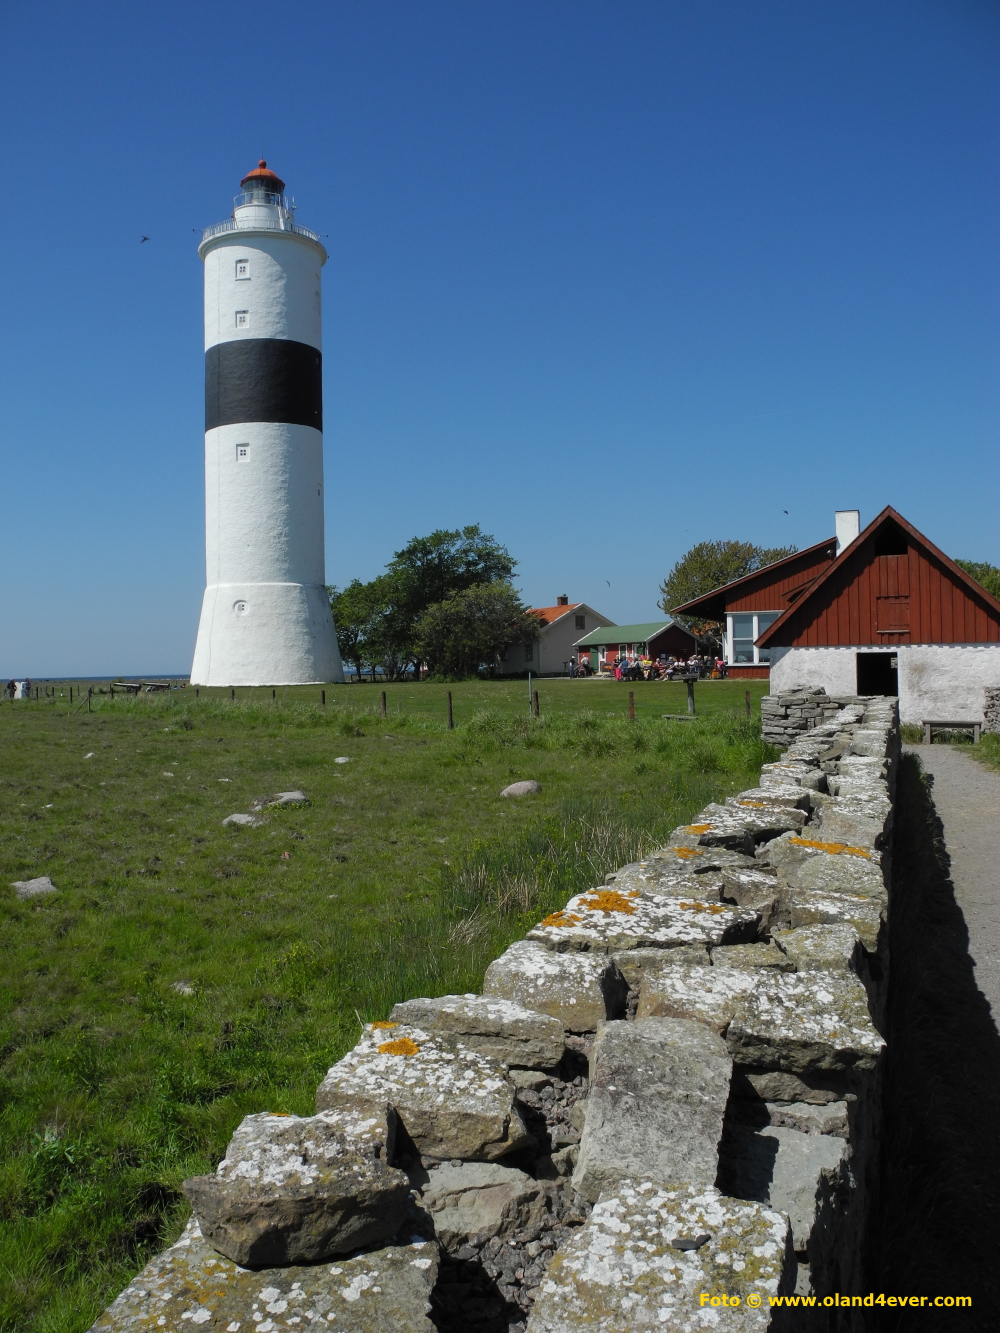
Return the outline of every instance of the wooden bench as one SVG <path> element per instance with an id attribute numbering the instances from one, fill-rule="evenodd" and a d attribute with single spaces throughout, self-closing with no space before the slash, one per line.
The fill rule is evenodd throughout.
<path id="1" fill-rule="evenodd" d="M 934 733 L 942 731 L 964 731 L 972 733 L 974 743 L 979 744 L 982 724 L 977 721 L 940 721 L 922 720 L 924 744 L 932 744 Z"/>

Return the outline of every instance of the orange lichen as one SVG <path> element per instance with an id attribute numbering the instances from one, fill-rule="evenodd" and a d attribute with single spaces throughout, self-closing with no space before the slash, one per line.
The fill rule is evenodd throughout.
<path id="1" fill-rule="evenodd" d="M 679 908 L 701 913 L 707 913 L 715 915 L 721 914 L 727 910 L 722 904 L 711 904 L 700 902 L 687 902 L 683 901 L 679 903 Z"/>
<path id="2" fill-rule="evenodd" d="M 674 848 L 678 857 L 682 859 L 687 859 L 704 855 L 702 849 L 682 847 Z"/>
<path id="3" fill-rule="evenodd" d="M 693 834 L 701 835 L 714 827 L 711 823 L 705 823 L 701 824 L 693 824 L 685 827 L 683 831 Z"/>
<path id="4" fill-rule="evenodd" d="M 853 847 L 842 843 L 809 840 L 797 837 L 792 837 L 788 841 L 793 844 L 800 845 L 831 854 L 845 854 L 857 856 L 867 859 L 871 859 L 871 852 L 865 849 Z"/>
<path id="5" fill-rule="evenodd" d="M 563 910 L 559 910 L 546 917 L 540 924 L 541 927 L 569 927 L 580 923 L 580 917 L 572 913 L 568 913 Z"/>
<path id="6" fill-rule="evenodd" d="M 624 894 L 616 889 L 595 889 L 585 897 L 580 899 L 580 905 L 589 911 L 618 912 L 628 914 L 634 914 L 636 910 L 635 906 L 629 899 L 639 897 L 638 891 L 634 890 Z"/>
<path id="7" fill-rule="evenodd" d="M 378 1053 L 394 1055 L 411 1056 L 419 1053 L 420 1047 L 408 1037 L 383 1043 L 378 1046 Z"/>
<path id="8" fill-rule="evenodd" d="M 397 1022 L 386 1020 L 380 1020 L 372 1023 L 370 1027 L 374 1030 L 387 1030 L 395 1028 L 399 1026 Z"/>
<path id="9" fill-rule="evenodd" d="M 766 808 L 766 803 L 761 801 L 749 800 L 740 800 L 738 804 L 745 807 L 762 808 L 760 809 Z"/>

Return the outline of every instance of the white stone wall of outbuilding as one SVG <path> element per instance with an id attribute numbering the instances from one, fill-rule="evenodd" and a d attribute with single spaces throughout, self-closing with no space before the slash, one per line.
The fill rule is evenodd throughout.
<path id="1" fill-rule="evenodd" d="M 770 682 L 771 693 L 783 693 L 799 687 L 824 688 L 831 695 L 853 694 L 857 691 L 856 656 L 858 652 L 886 652 L 897 656 L 901 723 L 918 724 L 925 720 L 983 720 L 984 690 L 986 686 L 1000 686 L 1000 644 L 916 644 L 893 647 L 802 647 L 773 649 Z"/>

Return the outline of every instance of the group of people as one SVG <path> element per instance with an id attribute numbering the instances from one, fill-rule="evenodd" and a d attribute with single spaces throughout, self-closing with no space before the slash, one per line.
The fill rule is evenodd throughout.
<path id="1" fill-rule="evenodd" d="M 29 678 L 19 682 L 11 679 L 7 682 L 6 689 L 6 694 L 11 700 L 18 699 L 27 699 L 31 697 L 31 690 L 32 686 Z"/>
<path id="2" fill-rule="evenodd" d="M 724 660 L 701 654 L 693 654 L 687 660 L 662 654 L 656 659 L 624 656 L 616 660 L 613 666 L 615 680 L 632 681 L 672 680 L 679 676 L 709 677 L 714 673 L 723 678 L 727 675 Z"/>

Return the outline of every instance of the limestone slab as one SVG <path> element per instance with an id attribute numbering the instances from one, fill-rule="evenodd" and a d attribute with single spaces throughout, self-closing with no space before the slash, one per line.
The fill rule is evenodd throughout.
<path id="1" fill-rule="evenodd" d="M 611 958 L 604 954 L 554 952 L 536 941 L 522 940 L 512 945 L 504 954 L 489 965 L 483 983 L 483 996 L 499 997 L 556 1017 L 570 1033 L 583 1033 L 595 1030 L 599 1022 L 619 1016 L 624 1010 L 629 988 Z"/>
<path id="2" fill-rule="evenodd" d="M 756 910 L 700 901 L 696 898 L 649 898 L 634 890 L 621 891 L 615 885 L 574 896 L 561 911 L 551 914 L 529 932 L 527 938 L 556 951 L 578 951 L 610 953 L 631 948 L 657 947 L 667 949 L 683 946 L 747 942 L 758 938 L 760 918 Z"/>
<path id="3" fill-rule="evenodd" d="M 850 925 L 856 930 L 866 951 L 871 954 L 879 952 L 884 937 L 886 908 L 883 900 L 862 898 L 847 894 L 820 893 L 795 889 L 789 897 L 789 923 L 792 928 L 839 923 Z"/>
<path id="4" fill-rule="evenodd" d="M 588 1199 L 594 1202 L 602 1190 L 631 1175 L 667 1183 L 685 1182 L 707 1187 L 715 1182 L 719 1143 L 731 1076 L 731 1060 L 723 1040 L 702 1023 L 682 1019 L 646 1017 L 632 1022 L 608 1022 L 597 1035 L 591 1055 L 587 1110 L 573 1186 Z"/>
<path id="5" fill-rule="evenodd" d="M 706 945 L 684 946 L 667 950 L 653 948 L 626 950 L 613 955 L 615 963 L 631 990 L 638 990 L 645 975 L 651 971 L 656 971 L 669 966 L 692 966 L 707 968 L 711 967 L 711 956 Z"/>
<path id="6" fill-rule="evenodd" d="M 431 1170 L 420 1183 L 420 1202 L 434 1223 L 435 1237 L 443 1247 L 452 1252 L 467 1244 L 481 1245 L 494 1236 L 503 1236 L 540 1222 L 547 1212 L 547 1198 L 542 1186 L 523 1171 L 496 1163 L 466 1162 L 459 1164 L 444 1164 Z"/>
<path id="7" fill-rule="evenodd" d="M 558 1019 L 509 1000 L 471 994 L 445 996 L 433 999 L 419 998 L 398 1003 L 392 1010 L 391 1019 L 400 1023 L 412 1025 L 481 1052 L 509 1066 L 533 1068 L 553 1068 L 562 1058 L 564 1047 L 564 1026 Z"/>
<path id="8" fill-rule="evenodd" d="M 757 859 L 760 864 L 769 866 L 788 876 L 808 861 L 821 857 L 843 862 L 862 861 L 877 869 L 881 869 L 881 853 L 873 848 L 840 842 L 821 836 L 808 836 L 789 833 L 763 845 L 758 851 Z"/>
<path id="9" fill-rule="evenodd" d="M 755 987 L 757 979 L 755 971 L 722 967 L 672 967 L 668 965 L 658 970 L 649 970 L 642 978 L 636 1014 L 636 1018 L 665 1017 L 697 1020 L 721 1034 L 728 1027 L 743 997 Z"/>
<path id="10" fill-rule="evenodd" d="M 811 808 L 810 793 L 796 783 L 776 783 L 772 786 L 754 788 L 738 793 L 736 797 L 728 798 L 727 803 L 759 802 L 799 810 L 808 815 Z"/>
<path id="11" fill-rule="evenodd" d="M 439 1267 L 438 1245 L 427 1241 L 381 1249 L 330 1264 L 248 1270 L 219 1255 L 203 1238 L 193 1218 L 179 1241 L 150 1262 L 91 1327 L 90 1333 L 182 1333 L 189 1329 L 207 1333 L 287 1333 L 332 1333 L 435 1333 L 430 1314 L 430 1297 Z"/>
<path id="12" fill-rule="evenodd" d="M 796 971 L 795 962 L 772 943 L 754 943 L 742 945 L 716 947 L 711 950 L 711 961 L 714 968 L 752 970 L 767 968 L 785 972 Z"/>
<path id="13" fill-rule="evenodd" d="M 793 1244 L 797 1252 L 805 1252 L 823 1203 L 840 1188 L 848 1151 L 844 1138 L 803 1132 L 789 1127 L 769 1125 L 756 1130 L 742 1128 L 730 1131 L 727 1137 L 727 1157 L 721 1176 L 723 1187 L 744 1198 L 768 1204 L 788 1216 L 792 1228 Z"/>
<path id="14" fill-rule="evenodd" d="M 357 1138 L 343 1130 L 344 1118 L 280 1116 L 265 1113 L 246 1116 L 237 1129 L 215 1174 L 185 1179 L 183 1186 L 206 1240 L 223 1255 L 243 1266 L 266 1267 L 319 1261 L 388 1239 L 403 1222 L 410 1185 L 402 1172 L 389 1167 L 375 1150 L 375 1131 L 382 1129 L 382 1119 L 356 1117 L 364 1128 Z"/>
<path id="15" fill-rule="evenodd" d="M 847 1139 L 849 1134 L 848 1103 L 842 1099 L 819 1105 L 805 1102 L 783 1103 L 771 1102 L 765 1103 L 771 1125 L 794 1129 L 802 1133 L 816 1135 L 825 1135 Z"/>
<path id="16" fill-rule="evenodd" d="M 806 857 L 794 864 L 782 867 L 782 877 L 792 889 L 824 893 L 844 893 L 861 898 L 868 898 L 886 902 L 888 897 L 881 865 L 873 860 L 854 856 L 815 855 Z"/>
<path id="17" fill-rule="evenodd" d="M 745 854 L 752 854 L 754 847 L 754 838 L 745 821 L 735 812 L 724 806 L 713 803 L 706 807 L 688 824 L 679 827 L 670 839 L 670 846 L 719 847 Z"/>
<path id="18" fill-rule="evenodd" d="M 857 978 L 844 974 L 813 972 L 787 974 L 764 972 L 757 975 L 757 985 L 743 1000 L 727 1030 L 727 1043 L 735 1063 L 796 1073 L 824 1071 L 872 1070 L 885 1044 L 871 1021 L 865 989 Z"/>
<path id="19" fill-rule="evenodd" d="M 586 1224 L 557 1252 L 542 1283 L 528 1322 L 528 1333 L 696 1333 L 762 1333 L 773 1325 L 768 1297 L 793 1293 L 796 1269 L 787 1217 L 758 1203 L 724 1197 L 716 1189 L 685 1186 L 670 1190 L 643 1179 L 623 1181 L 599 1201 Z M 740 1305 L 722 1308 L 710 1304 L 711 1298 L 740 1297 Z M 746 1303 L 751 1293 L 762 1298 L 759 1308 Z M 694 1248 L 678 1248 L 698 1241 L 708 1238 Z"/>
<path id="20" fill-rule="evenodd" d="M 366 1026 L 359 1044 L 330 1069 L 317 1090 L 317 1111 L 338 1110 L 376 1116 L 388 1104 L 422 1156 L 448 1159 L 494 1160 L 529 1142 L 514 1101 L 514 1090 L 503 1065 L 487 1056 L 456 1043 L 450 1044 L 421 1029 L 390 1022 Z"/>
<path id="21" fill-rule="evenodd" d="M 777 947 L 794 965 L 794 969 L 799 972 L 831 971 L 857 973 L 861 959 L 861 941 L 857 930 L 847 922 L 807 926 L 775 932 L 773 938 Z"/>
<path id="22" fill-rule="evenodd" d="M 726 802 L 726 807 L 731 809 L 751 833 L 756 843 L 767 841 L 786 832 L 801 830 L 809 817 L 808 813 L 799 808 L 746 797 L 729 797 Z"/>
<path id="23" fill-rule="evenodd" d="M 636 891 L 647 897 L 675 897 L 688 898 L 695 896 L 703 901 L 718 901 L 722 884 L 722 871 L 714 869 L 695 875 L 692 865 L 678 864 L 676 854 L 666 858 L 658 854 L 644 861 L 630 864 L 607 876 L 604 884 L 612 885 L 621 892 Z"/>

